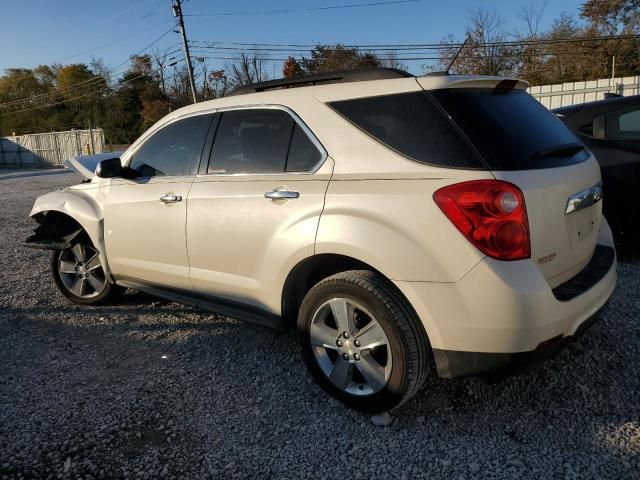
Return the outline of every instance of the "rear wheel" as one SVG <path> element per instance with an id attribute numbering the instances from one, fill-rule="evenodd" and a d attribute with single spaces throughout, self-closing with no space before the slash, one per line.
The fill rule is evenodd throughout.
<path id="1" fill-rule="evenodd" d="M 392 283 L 375 272 L 362 270 L 339 273 L 320 282 L 309 291 L 302 304 L 299 315 L 298 326 L 304 360 L 312 375 L 324 390 L 351 408 L 372 413 L 389 410 L 398 406 L 412 396 L 423 384 L 430 367 L 427 339 L 419 319 Z"/>
<path id="2" fill-rule="evenodd" d="M 100 303 L 117 293 L 122 293 L 124 289 L 110 284 L 107 280 L 99 257 L 99 253 L 86 235 L 81 234 L 76 239 L 71 247 L 66 249 L 52 252 L 50 259 L 50 266 L 54 282 L 61 293 L 68 299 L 74 303 L 86 305 Z"/>

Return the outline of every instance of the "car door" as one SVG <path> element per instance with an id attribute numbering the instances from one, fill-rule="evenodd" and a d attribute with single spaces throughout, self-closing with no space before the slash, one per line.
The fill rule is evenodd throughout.
<path id="1" fill-rule="evenodd" d="M 605 195 L 604 206 L 604 212 L 611 225 L 622 254 L 626 245 L 631 249 L 636 249 L 640 238 L 640 229 L 638 220 L 640 216 L 640 202 L 637 197 L 637 192 L 640 185 L 640 106 L 634 106 L 607 114 L 604 119 L 605 134 L 603 139 L 594 139 L 590 147 L 601 163 Z M 598 121 L 594 120 L 594 127 Z"/>
<path id="2" fill-rule="evenodd" d="M 104 212 L 106 252 L 110 268 L 115 278 L 141 281 L 147 284 L 188 289 L 191 285 L 189 280 L 185 230 L 186 220 L 186 199 L 198 167 L 213 115 L 207 114 L 175 119 L 157 129 L 122 161 L 134 172 L 135 177 L 114 179 L 107 190 Z"/>
<path id="3" fill-rule="evenodd" d="M 213 144 L 208 162 L 202 162 L 202 170 L 194 181 L 187 204 L 187 238 L 191 280 L 196 292 L 264 309 L 276 314 L 280 313 L 281 289 L 287 274 L 296 263 L 314 253 L 314 242 L 326 190 L 332 171 L 333 163 L 319 142 L 295 114 L 284 107 L 258 107 L 220 111 Z"/>

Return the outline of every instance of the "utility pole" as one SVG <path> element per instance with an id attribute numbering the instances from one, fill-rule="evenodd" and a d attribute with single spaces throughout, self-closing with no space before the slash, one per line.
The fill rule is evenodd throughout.
<path id="1" fill-rule="evenodd" d="M 611 88 L 614 88 L 615 86 L 615 56 L 616 55 L 612 56 L 612 71 L 611 84 Z"/>
<path id="2" fill-rule="evenodd" d="M 181 6 L 181 0 L 175 0 L 172 7 L 174 17 L 177 17 L 179 20 L 180 34 L 181 33 L 185 57 L 189 78 L 190 86 L 193 98 L 193 104 L 197 103 L 196 93 L 193 70 L 191 62 L 186 34 Z"/>
<path id="3" fill-rule="evenodd" d="M 91 155 L 95 155 L 95 149 L 93 135 L 93 131 L 91 121 L 89 118 L 88 123 L 89 132 L 90 140 L 91 151 L 90 153 Z"/>

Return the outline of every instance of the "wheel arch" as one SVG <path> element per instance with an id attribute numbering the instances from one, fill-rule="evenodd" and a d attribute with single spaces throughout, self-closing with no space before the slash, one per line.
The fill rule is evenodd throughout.
<path id="1" fill-rule="evenodd" d="M 310 256 L 300 261 L 292 268 L 287 276 L 283 285 L 281 300 L 282 316 L 286 326 L 291 327 L 295 325 L 299 308 L 307 292 L 317 283 L 323 279 L 340 272 L 348 270 L 363 269 L 379 271 L 371 266 L 355 258 L 343 255 L 324 253 Z"/>
<path id="2" fill-rule="evenodd" d="M 44 234 L 48 234 L 51 239 L 61 239 L 64 235 L 72 233 L 75 226 L 79 226 L 89 237 L 94 246 L 99 252 L 105 273 L 110 281 L 112 281 L 107 261 L 104 237 L 104 224 L 102 211 L 95 200 L 69 191 L 58 191 L 49 193 L 37 198 L 30 216 L 39 223 L 39 227 L 44 227 Z M 65 223 L 62 225 L 56 221 L 58 220 Z M 51 228 L 54 224 L 59 228 Z"/>
<path id="3" fill-rule="evenodd" d="M 388 275 L 371 265 L 356 258 L 340 254 L 321 253 L 308 257 L 300 261 L 289 273 L 284 282 L 281 299 L 282 303 L 281 308 L 284 325 L 288 328 L 295 326 L 299 309 L 306 294 L 313 286 L 325 278 L 349 270 L 369 270 L 375 272 L 387 280 L 395 289 L 401 297 L 420 319 L 428 341 L 430 329 L 424 320 L 418 316 L 416 310 L 407 297 L 390 278 Z"/>

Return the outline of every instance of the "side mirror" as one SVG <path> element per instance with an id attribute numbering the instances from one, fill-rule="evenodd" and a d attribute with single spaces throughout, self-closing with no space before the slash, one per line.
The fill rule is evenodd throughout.
<path id="1" fill-rule="evenodd" d="M 593 137 L 597 139 L 606 139 L 606 130 L 605 115 L 593 118 Z"/>
<path id="2" fill-rule="evenodd" d="M 118 177 L 122 176 L 123 170 L 120 158 L 113 158 L 100 161 L 97 165 L 95 172 L 98 177 L 105 178 L 111 178 Z"/>

